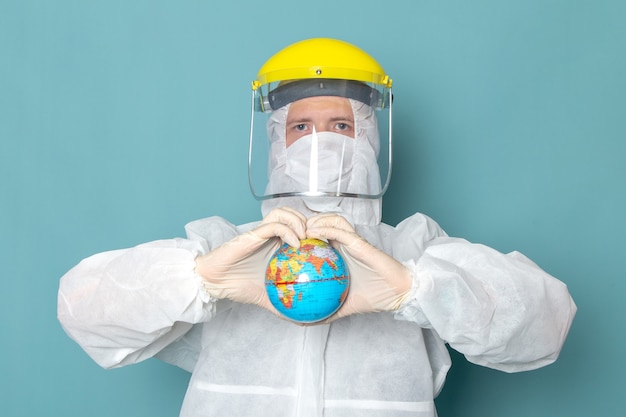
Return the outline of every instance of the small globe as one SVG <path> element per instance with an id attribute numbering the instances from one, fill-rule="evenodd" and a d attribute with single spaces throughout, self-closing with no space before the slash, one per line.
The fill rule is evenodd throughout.
<path id="1" fill-rule="evenodd" d="M 268 296 L 274 307 L 287 318 L 293 321 L 303 323 L 313 323 L 324 319 L 330 316 L 338 310 L 347 296 L 349 288 L 349 273 L 342 257 L 334 248 L 324 241 L 316 239 L 305 239 L 301 241 L 300 248 L 296 248 L 284 243 L 275 253 L 269 262 L 266 271 L 265 285 Z"/>

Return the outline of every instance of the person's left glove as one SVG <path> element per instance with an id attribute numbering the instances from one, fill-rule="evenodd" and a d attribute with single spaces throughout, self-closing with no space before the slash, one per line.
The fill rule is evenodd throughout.
<path id="1" fill-rule="evenodd" d="M 297 211 L 286 207 L 273 209 L 255 229 L 237 236 L 208 253 L 196 258 L 196 271 L 204 280 L 203 284 L 205 289 L 211 297 L 218 299 L 229 299 L 236 302 L 259 305 L 274 313 L 278 314 L 270 302 L 265 290 L 264 281 L 264 273 L 269 260 L 277 248 L 282 244 L 281 240 L 295 247 L 299 247 L 300 239 L 304 239 L 306 217 Z"/>
<path id="2" fill-rule="evenodd" d="M 337 214 L 328 213 L 319 215 L 309 218 L 307 225 L 307 237 L 325 239 L 341 253 L 350 273 L 350 288 L 347 298 L 336 314 L 331 317 L 328 321 L 353 314 L 376 312 L 397 311 L 409 294 L 412 286 L 412 276 L 406 267 L 389 255 L 373 246 L 357 233 L 349 222 L 343 217 Z"/>

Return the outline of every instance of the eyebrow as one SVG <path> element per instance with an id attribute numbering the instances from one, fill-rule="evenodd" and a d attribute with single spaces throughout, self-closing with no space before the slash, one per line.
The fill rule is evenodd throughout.
<path id="1" fill-rule="evenodd" d="M 340 120 L 354 121 L 354 118 L 350 116 L 338 116 L 330 118 L 331 121 L 342 121 Z"/>

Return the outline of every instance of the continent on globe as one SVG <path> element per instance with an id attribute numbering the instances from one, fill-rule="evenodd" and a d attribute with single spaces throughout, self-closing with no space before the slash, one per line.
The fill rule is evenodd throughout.
<path id="1" fill-rule="evenodd" d="M 274 254 L 268 264 L 266 271 L 265 285 L 268 296 L 274 307 L 287 318 L 293 321 L 303 323 L 311 323 L 326 319 L 338 310 L 347 296 L 349 288 L 349 273 L 342 257 L 332 246 L 322 240 L 314 239 L 303 239 L 300 244 L 300 248 L 296 248 L 284 243 Z"/>

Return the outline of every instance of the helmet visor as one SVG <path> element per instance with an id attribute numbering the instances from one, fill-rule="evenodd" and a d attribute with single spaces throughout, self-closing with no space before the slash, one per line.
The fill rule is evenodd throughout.
<path id="1" fill-rule="evenodd" d="M 307 79 L 281 83 L 277 85 L 267 84 L 254 90 L 252 95 L 251 124 L 249 151 L 249 182 L 254 197 L 260 200 L 288 196 L 336 196 L 366 198 L 380 198 L 387 189 L 391 172 L 391 92 L 388 88 L 350 80 Z"/>

